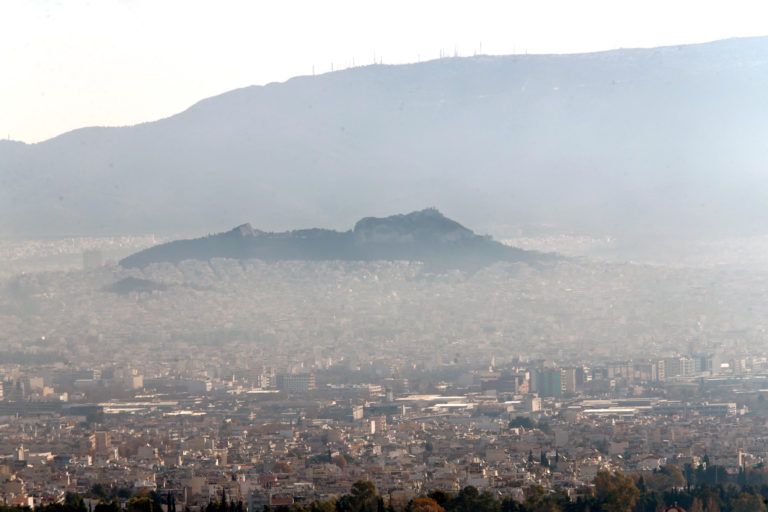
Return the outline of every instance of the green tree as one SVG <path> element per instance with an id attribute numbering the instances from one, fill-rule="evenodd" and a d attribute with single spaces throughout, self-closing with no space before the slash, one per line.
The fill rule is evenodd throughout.
<path id="1" fill-rule="evenodd" d="M 476 487 L 472 486 L 468 486 L 459 491 L 455 498 L 449 502 L 445 508 L 450 512 L 495 512 L 500 510 L 500 503 L 495 499 L 493 495 L 487 492 L 480 493 Z"/>
<path id="2" fill-rule="evenodd" d="M 130 499 L 128 505 L 128 512 L 153 512 L 155 511 L 153 502 L 151 498 L 147 497 L 136 497 Z"/>
<path id="3" fill-rule="evenodd" d="M 598 472 L 594 480 L 596 491 L 596 496 L 600 505 L 601 509 L 607 512 L 629 512 L 632 508 L 640 495 L 639 491 L 631 478 L 620 473 L 611 473 L 603 470 Z"/>
<path id="4" fill-rule="evenodd" d="M 432 499 L 442 507 L 445 508 L 448 503 L 453 499 L 453 496 L 449 493 L 440 489 L 429 492 L 427 496 Z"/>
<path id="5" fill-rule="evenodd" d="M 309 508 L 310 512 L 334 512 L 336 508 L 336 501 L 332 499 L 327 501 L 316 501 L 312 502 Z"/>
<path id="6" fill-rule="evenodd" d="M 673 464 L 668 464 L 661 467 L 661 472 L 669 477 L 670 485 L 674 487 L 681 487 L 685 486 L 686 482 L 685 476 L 677 465 Z"/>
<path id="7" fill-rule="evenodd" d="M 536 423 L 528 417 L 522 416 L 517 416 L 511 420 L 508 424 L 509 428 L 523 428 L 527 430 L 532 429 L 536 427 Z"/>
<path id="8" fill-rule="evenodd" d="M 500 512 L 523 512 L 523 510 L 528 510 L 523 508 L 523 506 L 514 499 L 510 497 L 504 497 L 500 505 Z"/>
<path id="9" fill-rule="evenodd" d="M 734 512 L 766 512 L 766 505 L 761 496 L 748 492 L 742 492 L 731 502 L 732 510 Z"/>
<path id="10" fill-rule="evenodd" d="M 108 496 L 108 492 L 105 486 L 101 483 L 95 483 L 91 488 L 91 492 L 94 496 L 105 500 Z"/>
<path id="11" fill-rule="evenodd" d="M 65 504 L 68 505 L 73 506 L 76 508 L 84 510 L 86 509 L 83 499 L 80 495 L 72 492 L 67 492 L 65 496 Z"/>
<path id="12" fill-rule="evenodd" d="M 660 493 L 653 491 L 642 491 L 634 507 L 635 512 L 658 511 L 664 509 L 665 502 Z"/>
<path id="13" fill-rule="evenodd" d="M 351 486 L 350 494 L 341 496 L 336 503 L 336 510 L 339 512 L 378 512 L 381 505 L 379 497 L 375 486 L 372 482 L 359 480 Z"/>
<path id="14" fill-rule="evenodd" d="M 94 512 L 122 512 L 116 500 L 110 500 L 112 501 L 97 504 L 95 508 L 94 507 Z"/>
<path id="15" fill-rule="evenodd" d="M 526 490 L 526 499 L 525 504 L 530 508 L 534 508 L 540 505 L 540 504 L 544 499 L 546 495 L 546 489 L 542 485 L 536 484 L 531 484 Z"/>

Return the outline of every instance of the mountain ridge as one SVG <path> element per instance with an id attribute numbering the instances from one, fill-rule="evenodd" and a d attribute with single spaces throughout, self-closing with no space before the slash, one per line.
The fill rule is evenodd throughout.
<path id="1" fill-rule="evenodd" d="M 762 198 L 768 190 L 762 176 L 768 157 L 763 149 L 768 130 L 768 38 L 750 38 L 693 45 L 569 55 L 530 55 L 452 58 L 407 65 L 374 65 L 235 90 L 201 101 L 173 117 L 128 127 L 79 129 L 34 145 L 0 144 L 0 236 L 155 232 L 166 233 L 235 224 L 242 218 L 259 218 L 266 231 L 280 231 L 309 221 L 339 229 L 366 214 L 413 210 L 428 203 L 500 237 L 526 228 L 636 236 L 663 233 L 675 236 L 763 233 L 768 225 L 768 208 Z"/>

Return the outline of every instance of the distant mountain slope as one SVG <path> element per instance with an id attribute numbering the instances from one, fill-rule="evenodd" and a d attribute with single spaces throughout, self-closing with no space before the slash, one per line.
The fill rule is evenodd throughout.
<path id="1" fill-rule="evenodd" d="M 160 121 L 124 128 L 84 128 L 35 145 L 0 143 L 0 236 L 185 232 L 235 223 L 244 218 L 257 218 L 270 231 L 311 224 L 340 228 L 365 214 L 410 211 L 429 203 L 487 232 L 503 235 L 518 227 L 540 227 L 619 235 L 657 233 L 700 235 L 765 232 L 768 222 L 767 181 L 768 157 L 768 38 L 749 38 L 689 46 L 623 50 L 589 54 L 454 58 L 400 66 L 370 66 L 233 91 L 198 103 L 181 114 Z"/>
<path id="2" fill-rule="evenodd" d="M 287 260 L 404 260 L 425 262 L 432 268 L 455 268 L 473 270 L 498 261 L 515 261 L 538 262 L 551 257 L 539 253 L 508 247 L 487 237 L 476 235 L 470 230 L 444 216 L 435 209 L 427 209 L 405 215 L 396 215 L 385 218 L 368 217 L 359 221 L 351 231 L 341 232 L 323 229 L 311 229 L 277 233 L 269 233 L 256 230 L 246 223 L 227 232 L 196 239 L 175 241 L 143 250 L 122 260 L 120 264 L 125 267 L 140 267 L 159 262 L 178 263 L 185 260 L 208 260 L 216 257 L 241 259 L 256 258 L 268 261 Z"/>
<path id="3" fill-rule="evenodd" d="M 106 289 L 104 290 L 121 295 L 127 295 L 131 293 L 150 293 L 156 291 L 164 291 L 167 287 L 161 283 L 157 283 L 152 281 L 133 277 L 126 277 L 111 285 L 104 288 Z"/>

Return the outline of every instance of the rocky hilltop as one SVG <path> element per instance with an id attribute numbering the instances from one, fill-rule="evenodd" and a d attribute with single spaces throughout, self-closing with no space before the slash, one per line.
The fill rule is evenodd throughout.
<path id="1" fill-rule="evenodd" d="M 486 236 L 480 236 L 458 223 L 446 217 L 437 210 L 430 209 L 382 218 L 367 217 L 357 222 L 352 230 L 344 232 L 318 228 L 283 232 L 266 232 L 255 229 L 249 224 L 243 224 L 229 231 L 201 238 L 175 241 L 150 248 L 131 255 L 120 262 L 123 267 L 140 267 L 159 262 L 177 263 L 186 260 L 209 260 L 213 258 L 258 259 L 267 261 L 290 260 L 400 260 L 421 261 L 438 268 L 457 268 L 469 270 L 482 267 L 497 261 L 537 261 L 546 257 L 542 254 L 506 246 Z"/>

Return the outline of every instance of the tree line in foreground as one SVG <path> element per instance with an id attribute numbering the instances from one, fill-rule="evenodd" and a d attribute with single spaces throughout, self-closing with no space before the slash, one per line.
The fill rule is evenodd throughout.
<path id="1" fill-rule="evenodd" d="M 676 505 L 690 512 L 768 512 L 768 468 L 760 467 L 740 470 L 737 474 L 729 474 L 723 468 L 715 466 L 693 468 L 686 466 L 682 471 L 674 465 L 667 465 L 647 475 L 629 475 L 599 471 L 593 482 L 594 486 L 581 491 L 576 499 L 571 499 L 567 491 L 561 488 L 550 491 L 539 485 L 522 488 L 517 498 L 468 486 L 455 493 L 434 490 L 414 498 L 404 505 L 399 507 L 380 494 L 372 482 L 360 481 L 354 483 L 349 493 L 331 500 L 263 508 L 277 512 L 659 512 L 672 505 Z M 63 503 L 50 504 L 34 509 L 40 512 L 121 512 L 120 499 L 128 512 L 190 512 L 188 508 L 178 511 L 172 495 L 154 492 L 141 496 L 132 496 L 124 490 L 111 490 L 97 483 L 87 496 L 102 500 L 96 507 L 87 507 L 81 495 L 68 493 Z M 202 512 L 247 512 L 242 500 L 229 499 L 224 495 L 218 500 L 212 501 L 202 508 Z M 0 506 L 0 512 L 26 512 L 28 507 Z"/>

